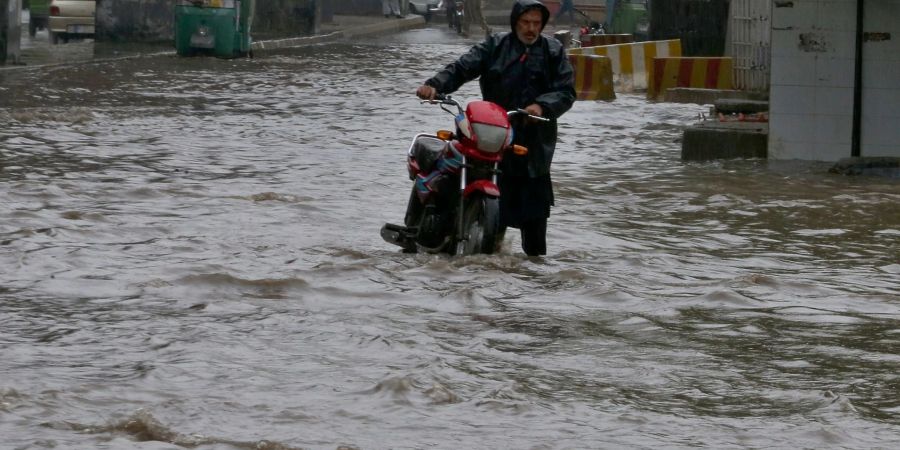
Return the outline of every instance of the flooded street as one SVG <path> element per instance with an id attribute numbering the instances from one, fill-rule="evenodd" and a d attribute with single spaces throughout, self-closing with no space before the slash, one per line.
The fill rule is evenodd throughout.
<path id="1" fill-rule="evenodd" d="M 0 71 L 0 448 L 145 448 L 260 449 L 513 448 L 898 448 L 900 439 L 900 184 L 896 179 L 829 175 L 828 164 L 747 161 L 681 162 L 680 134 L 707 106 L 647 103 L 641 95 L 622 95 L 614 102 L 579 102 L 562 119 L 553 172 L 557 203 L 550 220 L 547 258 L 528 259 L 510 232 L 501 255 L 466 257 L 404 254 L 379 238 L 381 224 L 401 221 L 409 189 L 404 153 L 413 134 L 451 127 L 451 116 L 414 98 L 415 87 L 471 44 L 440 27 L 352 43 L 331 44 L 237 60 L 160 56 L 93 64 Z M 475 100 L 478 83 L 469 83 L 456 97 Z"/>

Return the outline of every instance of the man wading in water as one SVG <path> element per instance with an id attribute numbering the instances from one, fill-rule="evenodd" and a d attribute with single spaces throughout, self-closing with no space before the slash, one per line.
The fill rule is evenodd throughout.
<path id="1" fill-rule="evenodd" d="M 515 144 L 526 146 L 529 150 L 527 155 L 521 156 L 510 153 L 503 158 L 499 183 L 502 194 L 500 200 L 501 239 L 507 227 L 520 228 L 523 251 L 530 256 L 545 255 L 547 222 L 554 199 L 550 173 L 550 168 L 557 140 L 557 118 L 570 109 L 576 97 L 574 89 L 574 72 L 560 41 L 540 35 L 550 16 L 549 10 L 537 0 L 516 0 L 511 13 L 512 33 L 497 33 L 471 48 L 467 53 L 448 65 L 418 88 L 417 95 L 423 99 L 433 100 L 435 95 L 455 92 L 465 83 L 480 77 L 479 83 L 484 100 L 495 102 L 507 110 L 524 109 L 530 114 L 551 119 L 548 123 L 517 121 L 513 124 Z"/>

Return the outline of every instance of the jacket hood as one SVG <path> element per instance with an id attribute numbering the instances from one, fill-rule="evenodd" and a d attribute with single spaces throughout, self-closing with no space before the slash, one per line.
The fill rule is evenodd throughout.
<path id="1" fill-rule="evenodd" d="M 543 30 L 549 20 L 550 14 L 549 9 L 538 0 L 516 0 L 512 8 L 510 19 L 510 24 L 513 32 L 515 34 L 516 24 L 520 16 L 530 9 L 537 9 L 541 11 L 542 19 L 542 23 L 541 30 Z"/>

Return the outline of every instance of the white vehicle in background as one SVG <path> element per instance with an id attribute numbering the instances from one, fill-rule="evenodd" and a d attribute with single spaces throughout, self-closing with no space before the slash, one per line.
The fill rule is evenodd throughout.
<path id="1" fill-rule="evenodd" d="M 432 14 L 438 11 L 439 9 L 440 0 L 408 0 L 410 14 L 423 15 L 426 21 L 430 21 Z"/>
<path id="2" fill-rule="evenodd" d="M 48 29 L 50 42 L 56 45 L 59 41 L 66 42 L 73 37 L 89 37 L 95 34 L 95 18 L 96 0 L 51 0 L 49 10 Z"/>

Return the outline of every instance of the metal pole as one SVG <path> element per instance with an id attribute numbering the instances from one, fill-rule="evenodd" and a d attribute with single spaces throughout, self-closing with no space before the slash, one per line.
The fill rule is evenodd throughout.
<path id="1" fill-rule="evenodd" d="M 20 64 L 21 13 L 22 15 L 21 0 L 0 0 L 0 65 L 9 63 L 16 64 Z"/>
<path id="2" fill-rule="evenodd" d="M 616 0 L 606 0 L 605 23 L 605 29 L 608 33 L 612 33 L 612 27 L 616 5 Z"/>
<path id="3" fill-rule="evenodd" d="M 857 0 L 856 34 L 855 57 L 855 72 L 853 118 L 852 136 L 851 145 L 851 157 L 857 157 L 861 156 L 861 127 L 862 105 L 862 80 L 863 58 L 864 22 L 864 8 L 865 0 Z"/>
<path id="4" fill-rule="evenodd" d="M 9 4 L 9 0 L 0 0 L 0 65 L 5 64 L 7 57 L 7 45 L 8 41 L 7 36 L 9 32 L 9 21 L 8 17 Z"/>
<path id="5" fill-rule="evenodd" d="M 322 14 L 322 2 L 319 0 L 313 0 L 314 4 L 313 25 L 313 34 L 319 34 L 321 30 Z"/>

